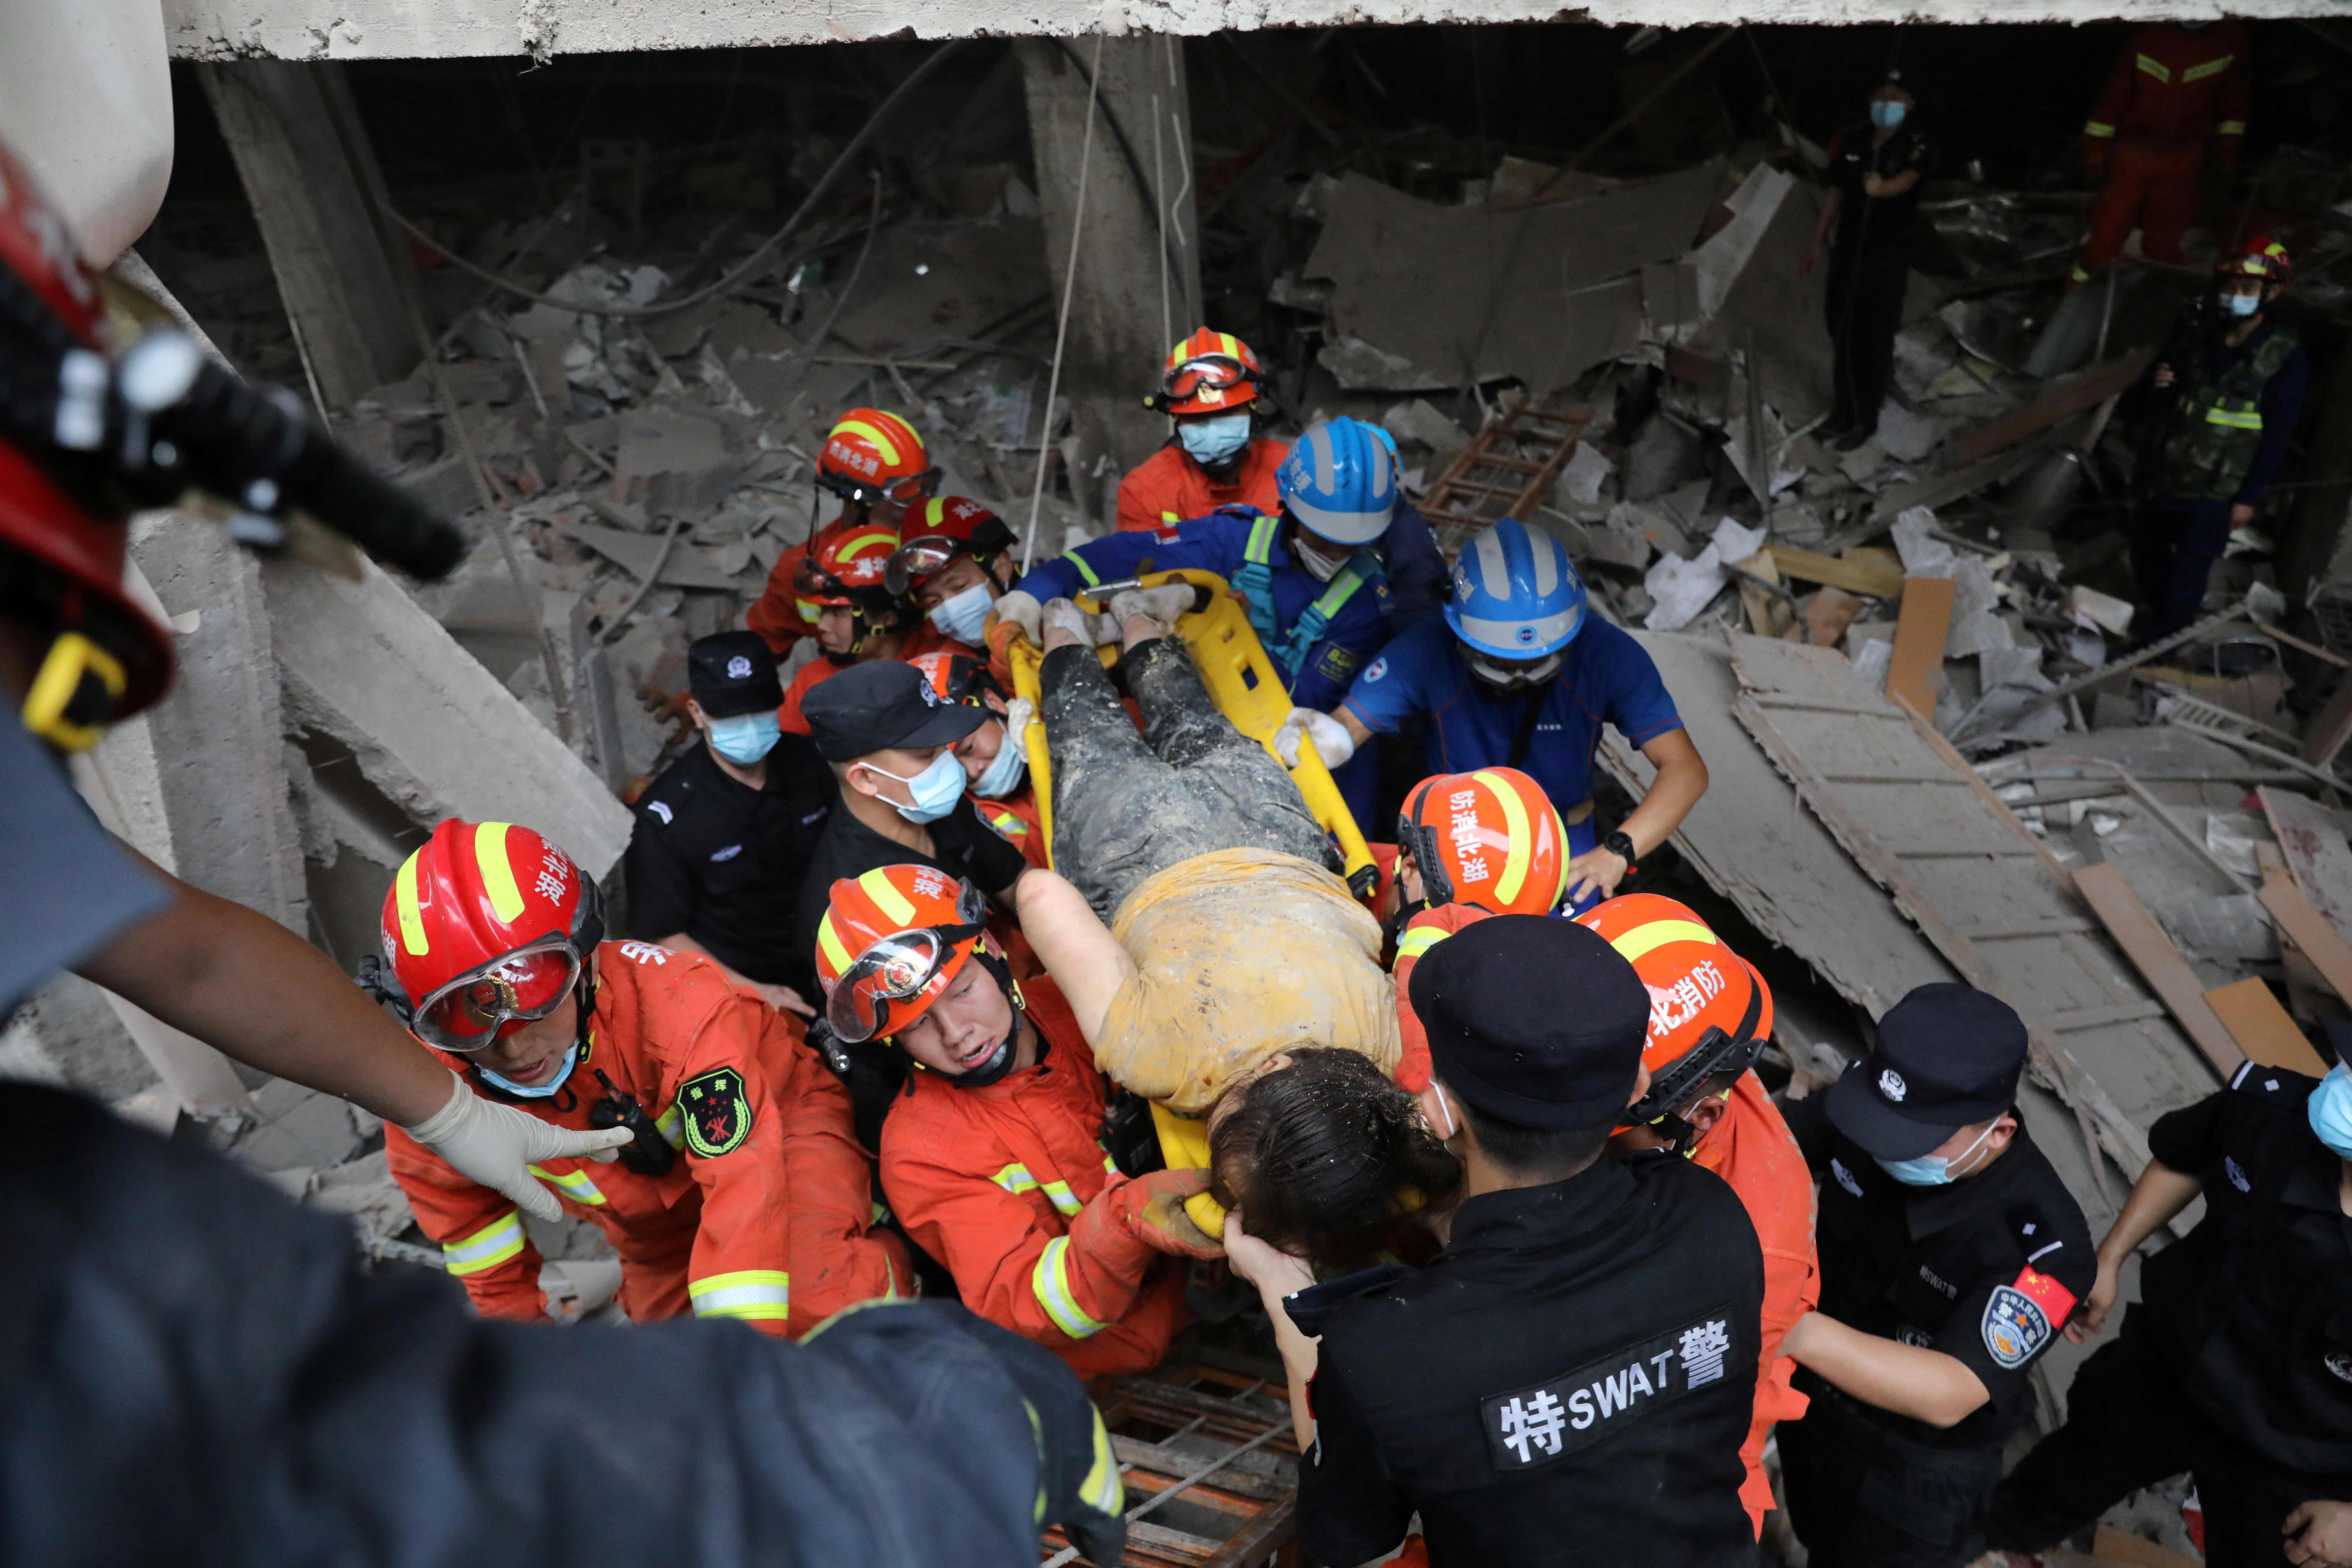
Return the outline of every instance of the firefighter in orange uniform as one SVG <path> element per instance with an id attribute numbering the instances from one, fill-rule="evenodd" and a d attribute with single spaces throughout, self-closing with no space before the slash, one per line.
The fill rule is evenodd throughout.
<path id="1" fill-rule="evenodd" d="M 1773 1028 L 1772 999 L 1760 975 L 1735 953 L 1685 905 L 1656 895 L 1633 894 L 1609 900 L 1578 917 L 1630 961 L 1653 998 L 1643 1058 L 1653 1087 L 1610 1142 L 1619 1158 L 1671 1149 L 1726 1180 L 1747 1208 L 1761 1246 L 1765 1282 L 1761 1313 L 1761 1355 L 1750 1431 L 1741 1451 L 1747 1472 L 1740 1496 L 1760 1537 L 1764 1514 L 1776 1506 L 1761 1458 L 1774 1423 L 1801 1417 L 1810 1401 L 1790 1384 L 1798 1363 L 1778 1358 L 1778 1345 L 1791 1325 L 1819 1304 L 1820 1282 L 1814 1239 L 1812 1177 L 1801 1151 L 1753 1067 Z"/>
<path id="2" fill-rule="evenodd" d="M 987 900 L 974 887 L 929 867 L 899 864 L 836 881 L 820 927 L 816 967 L 827 992 L 826 1022 L 849 1049 L 895 1045 L 919 1070 L 882 1126 L 881 1174 L 889 1204 L 914 1240 L 950 1268 L 964 1304 L 986 1319 L 1055 1350 L 1081 1376 L 1137 1373 L 1155 1365 L 1185 1317 L 1184 1267 L 1171 1256 L 1218 1257 L 1221 1249 L 1183 1215 L 1181 1200 L 1203 1189 L 1205 1172 L 1121 1173 L 1104 1147 L 1107 1089 L 1068 1004 L 1047 976 L 1016 984 L 983 926 Z"/>
<path id="3" fill-rule="evenodd" d="M 1256 416 L 1266 383 L 1256 354 L 1236 337 L 1203 327 L 1171 350 L 1160 393 L 1145 400 L 1150 407 L 1171 416 L 1176 428 L 1169 443 L 1121 479 L 1115 518 L 1118 531 L 1172 531 L 1177 523 L 1205 516 L 1222 506 L 1246 505 L 1273 516 L 1283 509 L 1275 477 L 1288 450 L 1287 444 L 1255 434 Z"/>
<path id="4" fill-rule="evenodd" d="M 823 656 L 802 666 L 787 687 L 778 718 L 782 731 L 805 735 L 812 732 L 801 709 L 808 692 L 842 669 L 856 664 L 917 658 L 930 652 L 971 653 L 966 646 L 942 635 L 929 621 L 919 619 L 912 603 L 887 587 L 886 570 L 899 542 L 897 531 L 869 525 L 824 542 L 801 575 L 803 601 L 815 607 L 814 633 Z"/>
<path id="5" fill-rule="evenodd" d="M 819 610 L 808 563 L 849 534 L 876 530 L 897 538 L 904 513 L 936 488 L 940 471 L 929 463 L 925 443 L 910 424 L 899 416 L 875 407 L 851 408 L 832 428 L 815 466 L 814 484 L 842 499 L 842 511 L 807 541 L 786 551 L 772 568 L 762 596 L 746 612 L 746 627 L 762 636 L 781 658 L 801 637 L 815 636 Z"/>
<path id="6" fill-rule="evenodd" d="M 626 1126 L 637 1135 L 612 1164 L 562 1158 L 531 1167 L 572 1216 L 594 1222 L 622 1258 L 621 1305 L 635 1322 L 685 1315 L 737 1318 L 767 1333 L 797 1337 L 845 1306 L 911 1293 L 911 1273 L 898 1238 L 867 1229 L 872 1210 L 867 1166 L 853 1138 L 847 1095 L 803 1041 L 799 1023 L 733 987 L 709 960 L 640 942 L 604 942 L 597 889 L 563 851 L 520 826 L 445 821 L 399 870 L 383 912 L 382 941 L 419 1039 L 448 1054 L 478 1091 L 560 1127 Z M 386 1128 L 388 1163 L 418 1218 L 483 1316 L 530 1321 L 545 1316 L 538 1256 L 512 1199 L 465 1178 L 397 1129 Z"/>
<path id="7" fill-rule="evenodd" d="M 2103 181 L 2091 214 L 2084 245 L 2070 278 L 2070 287 L 2082 283 L 2119 253 L 2133 228 L 2141 230 L 2143 254 L 2151 260 L 2179 264 L 2181 237 L 2196 210 L 2200 175 L 2209 145 L 2219 166 L 2233 166 L 2245 131 L 2249 97 L 2249 40 L 2242 24 L 2226 18 L 2214 23 L 2145 23 L 2134 28 L 2121 49 L 2084 129 L 2083 156 L 2086 174 Z"/>
<path id="8" fill-rule="evenodd" d="M 1031 866 L 1048 867 L 1047 849 L 1033 784 L 1026 775 L 1026 751 L 1021 738 L 1034 710 L 1025 699 L 1006 699 L 1003 690 L 979 657 L 935 651 L 906 660 L 922 672 L 935 692 L 948 702 L 978 708 L 990 716 L 980 727 L 950 747 L 966 773 L 967 791 L 983 820 L 1020 848 Z"/>

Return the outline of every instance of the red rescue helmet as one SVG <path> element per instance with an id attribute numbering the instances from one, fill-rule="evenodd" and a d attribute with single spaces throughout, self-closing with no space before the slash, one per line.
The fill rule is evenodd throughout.
<path id="1" fill-rule="evenodd" d="M 1160 391 L 1145 402 L 1157 412 L 1173 415 L 1215 414 L 1244 407 L 1256 400 L 1265 384 L 1261 363 L 1252 350 L 1237 337 L 1202 327 L 1171 348 L 1166 363 Z"/>
<path id="2" fill-rule="evenodd" d="M 424 1042 L 450 1052 L 469 1054 L 553 1012 L 572 991 L 604 931 L 600 897 L 593 881 L 564 852 L 530 828 L 505 823 L 474 823 L 445 820 L 399 869 L 383 904 L 379 934 L 386 961 L 413 1006 L 412 1029 Z M 583 994 L 583 1026 L 591 1001 Z"/>
<path id="3" fill-rule="evenodd" d="M 2213 270 L 2218 277 L 2252 276 L 2282 286 L 2292 280 L 2292 263 L 2288 251 L 2283 244 L 2267 236 L 2258 236 L 2248 243 L 2242 251 L 2217 260 Z"/>
<path id="4" fill-rule="evenodd" d="M 886 571 L 899 537 L 896 531 L 875 525 L 844 530 L 803 560 L 798 585 L 810 602 L 820 606 L 851 605 L 869 609 L 894 607 L 899 598 L 886 586 Z"/>
<path id="5" fill-rule="evenodd" d="M 921 672 L 936 695 L 951 704 L 971 705 L 1002 717 L 985 702 L 985 696 L 992 693 L 1003 701 L 1006 695 L 981 659 L 961 654 L 936 650 L 907 661 Z"/>
<path id="6" fill-rule="evenodd" d="M 853 1044 L 896 1035 L 926 1014 L 983 942 L 987 901 L 973 884 L 931 867 L 902 864 L 877 868 L 832 884 L 827 910 L 820 921 L 815 958 L 818 975 L 826 994 L 826 1018 L 841 1039 Z"/>
<path id="7" fill-rule="evenodd" d="M 125 592 L 128 514 L 68 480 L 55 454 L 38 454 L 0 439 L 0 605 L 35 618 L 56 635 L 23 706 L 25 726 L 64 750 L 80 750 L 95 742 L 103 726 L 156 702 L 171 681 L 175 660 L 169 633 Z M 37 337 L 40 354 L 65 350 L 67 375 L 79 364 L 97 369 L 102 385 L 102 306 L 98 283 L 59 216 L 47 205 L 27 169 L 0 145 L 0 289 L 12 293 L 0 325 Z M 63 418 L 66 387 L 11 384 L 5 389 L 10 399 L 56 400 Z"/>
<path id="8" fill-rule="evenodd" d="M 1564 826 L 1540 786 L 1526 773 L 1506 766 L 1427 778 L 1408 795 L 1397 821 L 1397 844 L 1412 856 L 1431 905 L 1462 902 L 1501 914 L 1548 914 L 1557 908 L 1565 891 L 1570 857 Z"/>
<path id="9" fill-rule="evenodd" d="M 905 502 L 919 498 L 937 479 L 939 470 L 930 465 L 923 440 L 908 422 L 898 416 L 877 408 L 862 407 L 850 409 L 832 428 L 816 464 L 816 483 L 853 503 L 879 500 Z"/>
<path id="10" fill-rule="evenodd" d="M 900 544 L 887 567 L 886 583 L 893 593 L 902 596 L 961 557 L 970 556 L 985 568 L 995 556 L 1012 548 L 1018 541 L 1009 525 L 982 503 L 961 497 L 935 497 L 908 510 L 900 526 Z"/>
<path id="11" fill-rule="evenodd" d="M 1627 1124 L 1652 1122 L 1674 1113 L 1710 1084 L 1728 1085 L 1753 1065 L 1771 1034 L 1773 1019 L 1771 996 L 1760 975 L 1721 941 L 1695 911 L 1676 900 L 1652 894 L 1630 894 L 1609 900 L 1576 919 L 1608 941 L 1633 967 L 1652 999 L 1643 1060 L 1653 1075 L 1650 1091 L 1627 1114 Z"/>

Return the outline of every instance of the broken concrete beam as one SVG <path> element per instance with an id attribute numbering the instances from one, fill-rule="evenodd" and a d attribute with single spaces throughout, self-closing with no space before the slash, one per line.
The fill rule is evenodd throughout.
<path id="1" fill-rule="evenodd" d="M 322 733 L 351 749 L 368 782 L 422 825 L 452 817 L 517 822 L 548 836 L 600 879 L 625 849 L 633 818 L 589 768 L 382 571 L 369 563 L 360 582 L 333 578 L 293 561 L 277 561 L 262 567 L 263 583 L 289 727 Z"/>
<path id="2" fill-rule="evenodd" d="M 185 511 L 144 514 L 133 528 L 132 556 L 168 612 L 187 627 L 175 640 L 180 669 L 170 692 L 145 717 L 143 734 L 160 784 L 175 874 L 206 891 L 257 910 L 298 933 L 304 930 L 306 900 L 299 835 L 290 809 L 282 763 L 283 722 L 268 616 L 256 562 L 219 525 Z M 141 743 L 136 732 L 123 736 L 125 745 Z"/>

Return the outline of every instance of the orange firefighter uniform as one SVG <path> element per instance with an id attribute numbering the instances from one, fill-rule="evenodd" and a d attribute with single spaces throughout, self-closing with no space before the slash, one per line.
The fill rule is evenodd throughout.
<path id="1" fill-rule="evenodd" d="M 779 710 L 780 725 L 784 731 L 804 735 L 812 732 L 801 707 L 808 692 L 848 666 L 838 666 L 821 657 L 801 667 L 786 688 L 783 703 Z M 940 633 L 925 618 L 906 633 L 902 657 L 909 660 L 934 652 L 971 656 L 975 650 Z"/>
<path id="2" fill-rule="evenodd" d="M 974 805 L 982 819 L 1002 836 L 1020 848 L 1030 864 L 1040 868 L 1050 868 L 1047 845 L 1033 785 L 1025 784 L 1013 795 L 1003 798 L 974 797 Z M 1018 743 L 1008 736 L 1006 744 Z"/>
<path id="3" fill-rule="evenodd" d="M 745 627 L 761 636 L 781 659 L 800 637 L 814 636 L 818 613 L 816 598 L 796 585 L 795 577 L 803 563 L 814 555 L 828 553 L 866 525 L 861 511 L 846 510 L 816 531 L 811 539 L 788 549 L 772 566 L 761 597 L 746 612 Z"/>
<path id="4" fill-rule="evenodd" d="M 2193 31 L 2168 22 L 2137 26 L 2125 43 L 2083 130 L 2085 172 L 2104 177 L 2072 280 L 2078 284 L 2116 256 L 2134 227 L 2141 230 L 2143 253 L 2152 260 L 2179 263 L 2181 236 L 2195 212 L 2199 177 L 2209 145 L 2224 167 L 2234 163 L 2245 128 L 2249 100 L 2249 37 L 2240 23 L 2225 19 Z"/>
<path id="5" fill-rule="evenodd" d="M 1179 444 L 1171 442 L 1125 476 L 1120 484 L 1115 515 L 1118 531 L 1169 531 L 1181 522 L 1204 516 L 1221 507 L 1244 504 L 1271 515 L 1280 513 L 1282 503 L 1276 481 L 1276 473 L 1288 450 L 1287 443 L 1262 437 L 1254 438 L 1231 484 L 1216 484 Z"/>
<path id="6" fill-rule="evenodd" d="M 993 1322 L 1050 1347 L 1082 1376 L 1138 1373 L 1156 1364 L 1185 1318 L 1183 1266 L 1140 1240 L 1133 1215 L 1151 1196 L 1149 1188 L 1118 1173 L 1099 1142 L 1106 1105 L 1104 1083 L 1074 1016 L 1053 981 L 1040 974 L 1021 984 L 1027 1012 L 1045 1049 L 1039 1065 L 983 1088 L 958 1088 L 919 1070 L 883 1125 L 881 1178 L 892 1208 L 917 1244 L 947 1264 L 966 1306 Z"/>
<path id="7" fill-rule="evenodd" d="M 712 961 L 641 942 L 605 942 L 598 947 L 589 1047 L 557 1096 L 518 1103 L 556 1126 L 588 1128 L 592 1108 L 612 1089 L 634 1097 L 678 1154 L 666 1175 L 640 1174 L 622 1163 L 564 1159 L 532 1167 L 572 1216 L 596 1224 L 623 1263 L 620 1304 L 635 1322 L 685 1315 L 738 1318 L 770 1334 L 798 1337 L 835 1312 L 861 1300 L 911 1294 L 911 1274 L 898 1237 L 873 1229 L 868 1167 L 854 1138 L 847 1093 L 803 1042 L 800 1023 L 733 988 Z M 386 1127 L 387 1161 L 422 1226 L 484 1316 L 529 1321 L 545 1316 L 539 1257 L 510 1199 L 466 1179 L 395 1127 Z"/>

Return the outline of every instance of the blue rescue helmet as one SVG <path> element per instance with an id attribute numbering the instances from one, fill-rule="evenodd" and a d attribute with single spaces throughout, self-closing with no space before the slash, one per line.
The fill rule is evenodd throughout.
<path id="1" fill-rule="evenodd" d="M 1454 633 L 1471 648 L 1494 658 L 1511 661 L 1535 660 L 1558 652 L 1577 637 L 1586 615 L 1587 592 L 1560 542 L 1547 533 L 1532 533 L 1514 518 L 1504 517 L 1462 547 L 1452 571 L 1453 591 L 1443 614 Z"/>
<path id="2" fill-rule="evenodd" d="M 1388 531 L 1399 496 L 1397 458 L 1385 432 L 1342 416 L 1310 426 L 1293 445 L 1276 474 L 1276 484 L 1283 506 L 1307 531 L 1331 543 L 1356 548 L 1374 542 Z"/>

